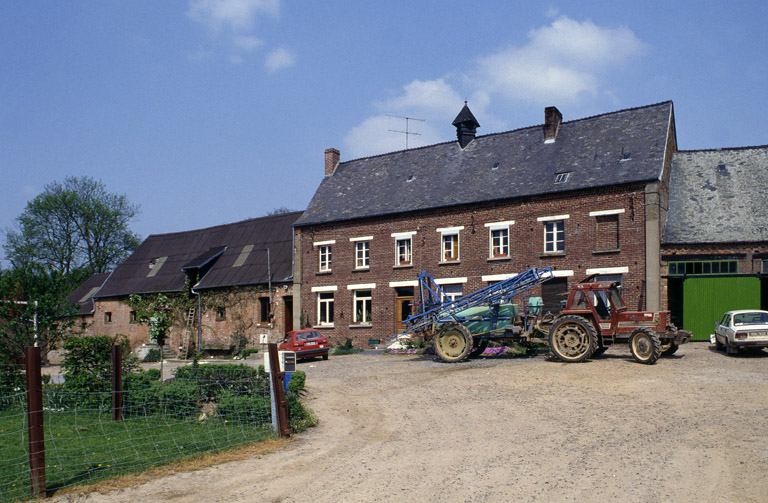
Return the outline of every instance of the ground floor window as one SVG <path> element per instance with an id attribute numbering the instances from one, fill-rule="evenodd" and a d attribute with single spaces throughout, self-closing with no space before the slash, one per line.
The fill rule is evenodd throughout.
<path id="1" fill-rule="evenodd" d="M 334 321 L 334 294 L 331 292 L 320 292 L 318 295 L 318 325 L 333 325 Z"/>
<path id="2" fill-rule="evenodd" d="M 354 315 L 353 322 L 358 323 L 371 323 L 371 318 L 372 296 L 371 290 L 354 290 Z"/>

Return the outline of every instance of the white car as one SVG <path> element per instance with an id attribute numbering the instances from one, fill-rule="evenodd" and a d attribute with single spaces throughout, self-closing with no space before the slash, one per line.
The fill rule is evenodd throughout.
<path id="1" fill-rule="evenodd" d="M 768 347 L 768 311 L 756 310 L 733 310 L 725 313 L 721 321 L 716 323 L 715 334 L 715 343 L 718 350 L 725 349 L 728 354 L 736 354 L 740 349 Z"/>

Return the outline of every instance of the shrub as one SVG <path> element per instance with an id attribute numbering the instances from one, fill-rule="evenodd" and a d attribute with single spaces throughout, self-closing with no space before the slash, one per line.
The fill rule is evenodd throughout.
<path id="1" fill-rule="evenodd" d="M 13 365 L 0 365 L 0 411 L 4 410 L 25 401 L 26 381 L 25 376 L 21 371 L 20 367 Z"/>
<path id="2" fill-rule="evenodd" d="M 243 349 L 241 355 L 243 359 L 244 359 L 251 355 L 251 354 L 255 354 L 259 352 L 259 348 L 246 348 L 248 349 Z"/>
<path id="3" fill-rule="evenodd" d="M 292 374 L 288 383 L 288 390 L 294 393 L 297 393 L 305 387 L 306 375 L 305 371 L 297 371 Z"/>
<path id="4" fill-rule="evenodd" d="M 160 411 L 165 415 L 180 418 L 187 418 L 196 415 L 199 410 L 199 402 L 201 398 L 200 389 L 193 383 L 175 380 L 165 383 L 159 384 L 157 393 Z"/>
<path id="5" fill-rule="evenodd" d="M 336 346 L 333 350 L 333 355 L 342 355 L 358 353 L 364 350 L 360 348 L 354 348 L 352 340 L 348 337 L 345 342 Z"/>
<path id="6" fill-rule="evenodd" d="M 235 395 L 228 391 L 224 391 L 218 396 L 217 413 L 222 419 L 230 422 L 253 423 L 259 422 L 268 423 L 271 421 L 271 403 L 269 395 Z"/>
<path id="7" fill-rule="evenodd" d="M 294 433 L 299 433 L 310 427 L 316 426 L 318 422 L 317 417 L 311 409 L 305 406 L 295 394 L 289 394 L 286 398 L 288 402 L 288 410 L 289 426 Z"/>
<path id="8" fill-rule="evenodd" d="M 153 348 L 148 351 L 146 355 L 142 361 L 145 362 L 157 362 L 161 361 L 162 357 L 161 353 L 158 349 L 154 348 Z"/>

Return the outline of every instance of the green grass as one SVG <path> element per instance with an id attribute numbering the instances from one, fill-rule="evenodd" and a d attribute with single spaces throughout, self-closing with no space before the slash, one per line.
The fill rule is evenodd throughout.
<path id="1" fill-rule="evenodd" d="M 157 414 L 145 417 L 127 418 L 121 422 L 112 421 L 110 411 L 84 411 L 71 410 L 63 412 L 44 412 L 46 472 L 46 485 L 49 495 L 58 489 L 141 471 L 148 468 L 204 453 L 210 453 L 274 437 L 270 424 L 258 424 L 225 420 L 217 417 L 200 422 L 196 416 L 187 420 Z M 0 413 L 0 502 L 31 499 L 28 457 L 28 443 L 25 414 L 22 409 L 14 408 Z"/>

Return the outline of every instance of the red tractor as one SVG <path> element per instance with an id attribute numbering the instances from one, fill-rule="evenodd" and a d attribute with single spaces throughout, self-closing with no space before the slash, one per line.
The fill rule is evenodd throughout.
<path id="1" fill-rule="evenodd" d="M 690 332 L 679 330 L 671 323 L 669 311 L 628 311 L 617 282 L 593 282 L 591 277 L 572 287 L 565 309 L 553 320 L 548 340 L 552 354 L 561 360 L 567 362 L 580 362 L 604 352 L 609 346 L 619 343 L 628 343 L 633 357 L 638 363 L 654 364 L 662 354 L 669 355 L 675 353 L 680 345 L 689 341 L 691 336 Z"/>

